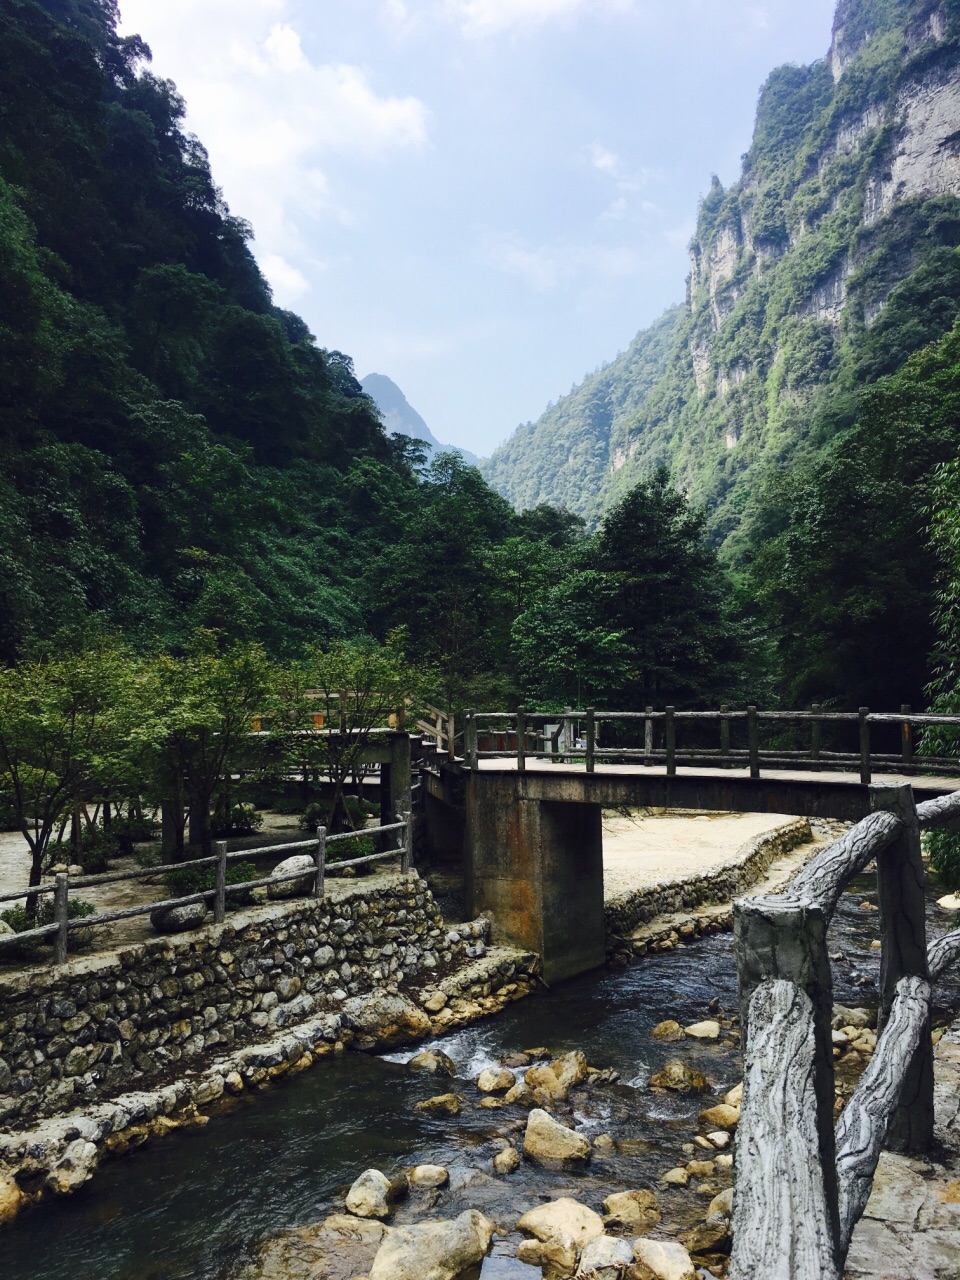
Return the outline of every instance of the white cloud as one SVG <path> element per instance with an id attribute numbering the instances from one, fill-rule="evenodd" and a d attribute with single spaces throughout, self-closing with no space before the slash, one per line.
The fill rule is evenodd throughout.
<path id="1" fill-rule="evenodd" d="M 265 253 L 258 258 L 259 264 L 273 290 L 274 298 L 278 305 L 288 308 L 309 292 L 310 286 L 308 280 L 300 270 L 288 262 L 280 255 L 272 253 Z"/>
<path id="2" fill-rule="evenodd" d="M 209 151 L 213 172 L 233 211 L 253 223 L 259 260 L 274 263 L 276 292 L 288 301 L 302 295 L 307 280 L 288 261 L 303 261 L 305 246 L 299 227 L 322 213 L 348 225 L 355 217 L 329 179 L 330 157 L 345 154 L 368 163 L 379 163 L 401 150 L 420 150 L 428 141 L 428 110 L 416 96 L 385 92 L 373 83 L 367 69 L 348 63 L 313 63 L 290 16 L 291 0 L 128 0 L 121 0 L 124 32 L 138 31 L 153 49 L 155 73 L 175 80 L 188 105 L 187 127 L 196 131 Z"/>
<path id="3" fill-rule="evenodd" d="M 471 37 L 485 37 L 512 30 L 539 26 L 547 22 L 580 14 L 592 15 L 607 11 L 625 11 L 633 7 L 633 0 L 444 0 L 445 10 L 461 27 L 464 34 Z"/>
<path id="4" fill-rule="evenodd" d="M 600 278 L 612 280 L 636 274 L 644 267 L 644 256 L 634 248 L 562 241 L 540 245 L 529 245 L 513 232 L 485 236 L 478 253 L 486 265 L 523 281 L 531 291 L 540 294 L 553 294 L 584 281 Z"/>
<path id="5" fill-rule="evenodd" d="M 616 175 L 621 167 L 617 155 L 600 144 L 594 143 L 590 149 L 590 158 L 594 168 L 601 172 Z"/>

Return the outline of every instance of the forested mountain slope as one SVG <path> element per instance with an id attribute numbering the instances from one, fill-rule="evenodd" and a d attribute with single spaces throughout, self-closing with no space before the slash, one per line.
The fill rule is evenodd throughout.
<path id="1" fill-rule="evenodd" d="M 507 441 L 485 465 L 485 475 L 520 508 L 549 499 L 591 517 L 610 505 L 657 462 L 667 462 L 678 484 L 709 507 L 713 537 L 738 561 L 753 504 L 769 469 L 821 446 L 855 420 L 861 391 L 949 329 L 960 308 L 960 10 L 957 0 L 839 0 L 829 57 L 809 67 L 784 66 L 773 73 L 761 92 L 754 136 L 739 182 L 727 191 L 715 180 L 699 211 L 686 303 L 636 338 L 628 351 Z"/>
<path id="2" fill-rule="evenodd" d="M 372 373 L 362 379 L 361 384 L 363 390 L 375 403 L 380 412 L 384 428 L 391 435 L 404 435 L 423 442 L 427 447 L 428 457 L 438 452 L 456 452 L 471 466 L 477 462 L 476 456 L 467 450 L 441 443 L 435 436 L 423 418 L 409 402 L 400 387 L 387 375 Z"/>

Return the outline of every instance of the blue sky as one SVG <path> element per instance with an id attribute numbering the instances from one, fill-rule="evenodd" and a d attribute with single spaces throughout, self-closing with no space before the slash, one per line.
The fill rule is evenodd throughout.
<path id="1" fill-rule="evenodd" d="M 139 31 L 154 50 L 154 71 L 176 81 L 188 104 L 188 126 L 201 136 L 232 211 L 254 224 L 255 252 L 280 304 L 302 313 L 322 345 L 350 353 L 360 377 L 374 371 L 392 376 L 440 439 L 486 455 L 515 428 L 627 345 L 636 332 L 682 296 L 697 202 L 715 171 L 726 185 L 735 180 L 749 141 L 758 90 L 770 69 L 783 62 L 810 62 L 829 49 L 832 0 L 490 0 L 120 0 L 125 31 Z"/>

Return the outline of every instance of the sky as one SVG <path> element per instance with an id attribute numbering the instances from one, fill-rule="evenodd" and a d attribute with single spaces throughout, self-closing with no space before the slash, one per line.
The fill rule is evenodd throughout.
<path id="1" fill-rule="evenodd" d="M 829 50 L 833 0 L 337 0 L 120 0 L 124 32 L 139 32 L 153 49 L 153 72 L 175 81 L 187 102 L 187 127 L 202 140 L 231 210 L 254 226 L 253 249 L 279 305 L 302 314 L 321 346 L 349 353 L 360 378 L 373 371 L 392 377 L 440 440 L 486 456 L 520 423 L 533 419 L 591 370 L 610 360 L 667 307 L 683 299 L 697 205 L 715 172 L 726 186 L 735 181 L 750 138 L 759 88 L 772 68 L 784 62 L 809 63 Z"/>

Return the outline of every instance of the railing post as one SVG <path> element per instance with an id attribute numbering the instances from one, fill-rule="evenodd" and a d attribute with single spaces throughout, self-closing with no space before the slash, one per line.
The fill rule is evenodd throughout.
<path id="1" fill-rule="evenodd" d="M 676 776 L 676 739 L 675 708 L 668 705 L 665 709 L 665 739 L 666 761 L 666 776 Z"/>
<path id="2" fill-rule="evenodd" d="M 455 757 L 455 741 L 456 735 L 454 714 L 450 713 L 447 718 L 446 724 L 447 728 L 447 758 L 452 761 Z"/>
<path id="3" fill-rule="evenodd" d="M 870 792 L 871 808 L 894 813 L 902 822 L 902 834 L 877 856 L 878 899 L 881 942 L 879 1034 L 889 1016 L 899 980 L 912 975 L 929 981 L 927 951 L 924 884 L 925 872 L 921 854 L 920 833 L 912 787 L 906 784 L 895 786 L 873 786 Z M 919 1154 L 929 1149 L 933 1139 L 933 1059 L 929 1018 L 913 1060 L 906 1074 L 899 1105 L 890 1122 L 886 1142 L 891 1149 L 905 1154 Z"/>
<path id="4" fill-rule="evenodd" d="M 811 757 L 814 763 L 819 763 L 821 747 L 822 731 L 822 725 L 819 719 L 815 718 L 812 722 L 811 727 Z M 821 704 L 812 704 L 811 712 L 814 717 L 819 717 L 821 710 Z"/>
<path id="5" fill-rule="evenodd" d="M 517 770 L 521 773 L 525 772 L 526 764 L 526 725 L 525 706 L 519 705 L 516 711 L 516 734 L 517 756 Z"/>
<path id="6" fill-rule="evenodd" d="M 317 830 L 317 846 L 315 852 L 315 862 L 316 870 L 315 874 L 314 895 L 318 900 L 323 898 L 325 893 L 326 836 L 328 831 L 324 825 L 318 825 Z"/>
<path id="7" fill-rule="evenodd" d="M 401 864 L 401 871 L 405 874 L 411 871 L 413 864 L 414 818 L 412 811 L 401 815 L 401 819 L 405 824 L 403 835 L 404 840 Z"/>
<path id="8" fill-rule="evenodd" d="M 596 734 L 595 709 L 589 706 L 586 710 L 586 726 L 585 769 L 587 773 L 593 773 L 595 769 L 595 756 Z"/>
<path id="9" fill-rule="evenodd" d="M 215 877 L 215 893 L 213 906 L 214 914 L 214 924 L 224 923 L 226 907 L 227 841 L 217 841 L 214 846 L 217 859 Z"/>
<path id="10" fill-rule="evenodd" d="M 871 758 L 870 727 L 868 719 L 869 707 L 859 707 L 859 739 L 860 761 L 860 781 L 862 785 L 869 785 L 871 781 Z"/>
<path id="11" fill-rule="evenodd" d="M 568 757 L 574 753 L 574 729 L 572 713 L 573 709 L 570 705 L 564 706 L 563 719 L 562 740 L 563 752 L 560 762 L 564 763 L 568 762 Z"/>
<path id="12" fill-rule="evenodd" d="M 748 735 L 749 767 L 750 777 L 754 779 L 759 778 L 760 774 L 759 740 L 757 706 L 751 704 L 747 709 Z"/>
<path id="13" fill-rule="evenodd" d="M 901 752 L 903 765 L 910 766 L 913 758 L 912 726 L 906 718 L 901 725 Z M 909 716 L 911 709 L 911 704 L 902 704 L 900 710 L 902 715 Z"/>
<path id="14" fill-rule="evenodd" d="M 654 743 L 654 722 L 650 716 L 653 710 L 652 705 L 645 708 L 648 717 L 644 723 L 644 766 L 652 765 L 653 761 Z"/>
<path id="15" fill-rule="evenodd" d="M 839 1274 L 839 1215 L 833 1109 L 835 1086 L 831 1035 L 832 981 L 827 942 L 827 919 L 822 907 L 787 897 L 760 897 L 741 900 L 734 905 L 734 948 L 737 964 L 745 1065 L 745 1088 L 736 1150 L 734 1258 L 731 1274 L 738 1280 L 762 1274 L 794 1277 L 798 1280 Z M 749 1016 L 752 997 L 760 986 L 772 983 L 790 983 L 809 1000 L 808 1014 L 812 1021 L 812 1043 L 803 1069 L 808 1072 L 813 1114 L 800 1117 L 802 1128 L 789 1132 L 798 1119 L 769 1106 L 771 1085 L 767 1079 L 757 1078 L 756 1051 L 768 1028 L 761 1023 L 754 1027 Z M 827 1238 L 820 1240 L 820 1268 L 802 1272 L 793 1268 L 796 1241 L 810 1238 L 814 1214 Z M 792 1175 L 791 1159 L 799 1165 L 795 1196 L 792 1176 L 788 1190 L 774 1173 Z M 814 1189 L 822 1172 L 822 1195 L 813 1201 L 798 1189 L 805 1185 L 807 1194 Z M 777 1257 L 755 1257 L 774 1241 L 782 1253 Z M 776 1200 L 778 1221 L 763 1216 Z"/>
<path id="16" fill-rule="evenodd" d="M 730 750 L 730 723 L 726 714 L 730 708 L 725 704 L 720 707 L 721 714 L 720 725 L 720 741 L 721 761 L 725 764 L 729 764 Z"/>
<path id="17" fill-rule="evenodd" d="M 54 964 L 59 965 L 66 963 L 68 957 L 69 883 L 69 874 L 61 872 L 56 875 L 54 898 L 54 918 L 58 928 L 54 940 Z"/>
<path id="18" fill-rule="evenodd" d="M 476 771 L 479 765 L 478 754 L 476 712 L 476 708 L 470 708 L 465 715 L 465 762 L 471 771 Z"/>

